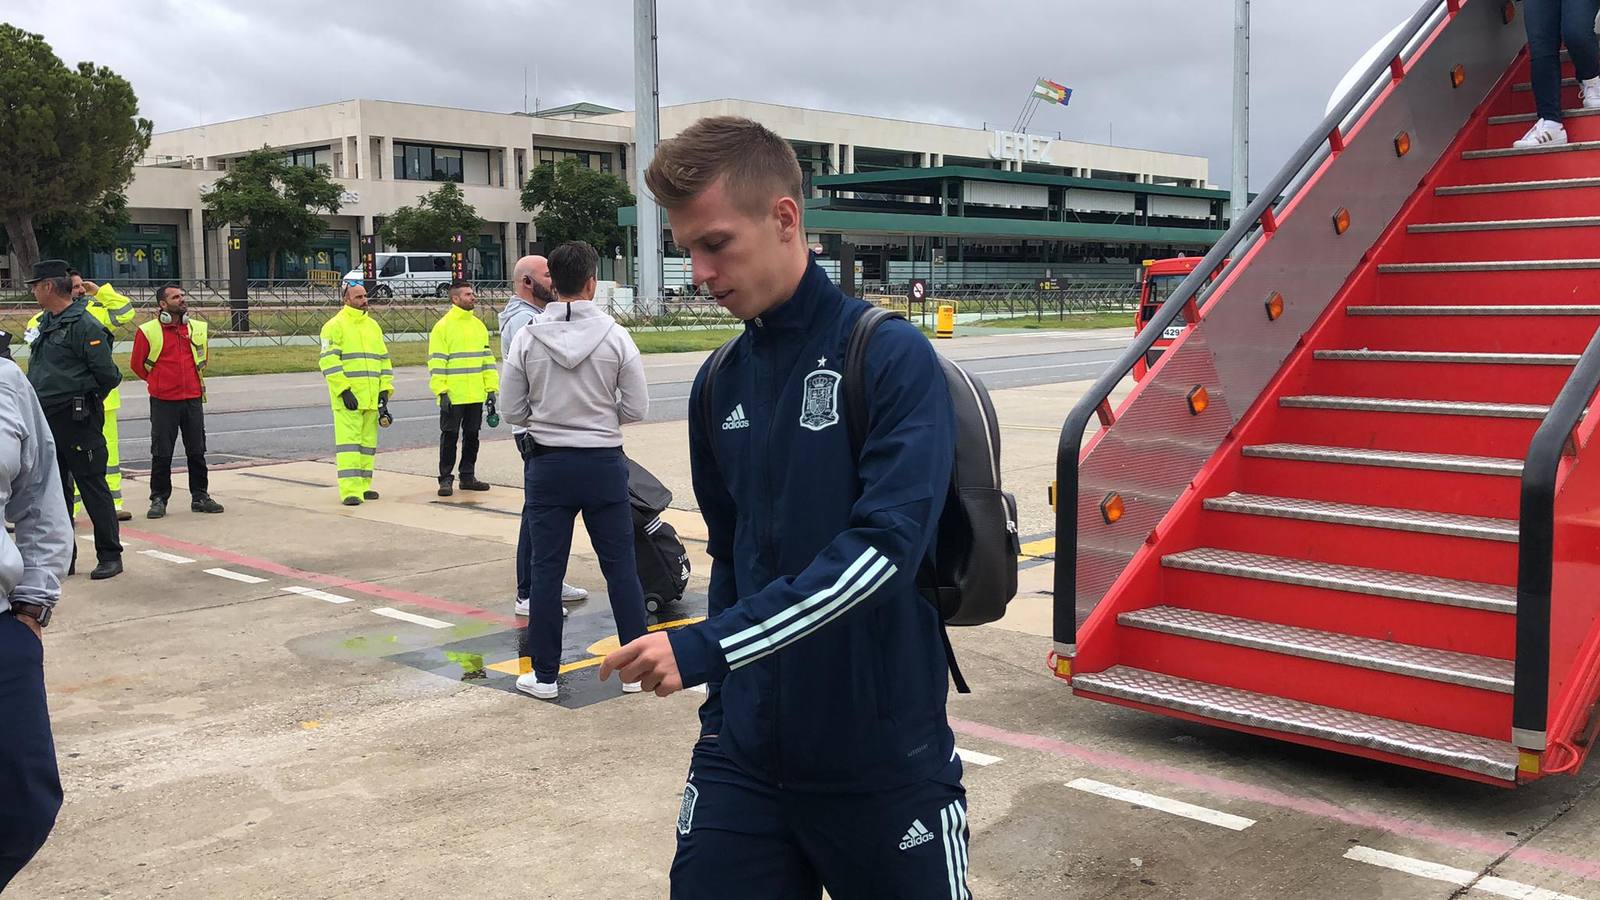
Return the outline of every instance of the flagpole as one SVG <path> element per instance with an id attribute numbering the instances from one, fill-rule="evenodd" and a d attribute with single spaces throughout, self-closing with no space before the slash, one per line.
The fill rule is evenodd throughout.
<path id="1" fill-rule="evenodd" d="M 1249 134 L 1249 30 L 1250 0 L 1235 0 L 1233 92 L 1232 179 L 1230 196 L 1231 218 L 1236 221 L 1248 205 Z"/>

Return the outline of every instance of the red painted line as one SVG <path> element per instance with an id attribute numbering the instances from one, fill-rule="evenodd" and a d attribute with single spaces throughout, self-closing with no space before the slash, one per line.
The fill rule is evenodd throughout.
<path id="1" fill-rule="evenodd" d="M 1442 845 L 1497 857 L 1515 847 L 1515 842 L 1502 837 L 1434 826 L 1389 815 L 1345 808 L 1316 798 L 1293 795 L 1270 788 L 1194 772 L 1106 750 L 1095 749 L 1049 737 L 1010 731 L 972 721 L 950 718 L 950 725 L 957 733 L 1155 779 L 1198 791 L 1250 801 L 1294 812 L 1337 821 L 1344 824 L 1386 832 L 1404 838 L 1418 838 Z M 1522 847 L 1512 852 L 1510 858 L 1590 879 L 1600 880 L 1600 863 L 1579 857 Z"/>
<path id="2" fill-rule="evenodd" d="M 491 612 L 446 599 L 343 577 L 300 570 L 271 561 L 123 527 L 122 532 L 130 537 L 162 547 L 210 557 L 237 565 L 303 581 L 350 590 L 386 600 L 414 605 L 432 610 L 504 625 L 520 626 L 523 621 L 513 616 Z"/>

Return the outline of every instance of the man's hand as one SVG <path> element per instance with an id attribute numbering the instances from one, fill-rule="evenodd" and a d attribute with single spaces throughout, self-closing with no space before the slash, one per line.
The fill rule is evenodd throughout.
<path id="1" fill-rule="evenodd" d="M 92 296 L 97 294 L 101 286 L 94 282 L 84 279 L 82 279 L 81 284 L 86 294 Z"/>
<path id="2" fill-rule="evenodd" d="M 615 670 L 623 682 L 640 682 L 643 690 L 656 692 L 657 696 L 665 697 L 684 688 L 668 635 L 664 631 L 647 634 L 610 653 L 602 663 L 599 677 L 603 681 Z"/>
<path id="3" fill-rule="evenodd" d="M 340 393 L 340 397 L 346 409 L 352 411 L 356 410 L 359 405 L 358 400 L 350 389 L 346 389 Z"/>
<path id="4" fill-rule="evenodd" d="M 42 641 L 42 629 L 37 620 L 29 615 L 14 615 L 20 621 L 34 633 L 35 637 Z"/>
<path id="5" fill-rule="evenodd" d="M 441 412 L 448 413 L 452 407 L 452 402 L 447 392 L 438 395 L 438 401 Z"/>

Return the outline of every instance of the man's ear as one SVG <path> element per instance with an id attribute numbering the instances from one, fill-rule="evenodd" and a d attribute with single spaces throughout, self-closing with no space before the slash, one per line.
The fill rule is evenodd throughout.
<path id="1" fill-rule="evenodd" d="M 781 196 L 774 201 L 772 214 L 778 225 L 780 239 L 786 242 L 793 239 L 799 234 L 802 220 L 799 207 L 795 200 L 788 196 Z"/>

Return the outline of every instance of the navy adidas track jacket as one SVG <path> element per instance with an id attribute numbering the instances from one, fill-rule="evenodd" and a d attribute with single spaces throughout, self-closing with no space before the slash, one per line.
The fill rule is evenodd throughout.
<path id="1" fill-rule="evenodd" d="M 712 564 L 708 620 L 671 633 L 670 639 L 685 686 L 708 683 L 708 697 L 701 710 L 702 736 L 717 735 L 723 752 L 749 774 L 781 787 L 832 792 L 875 790 L 927 779 L 950 761 L 954 741 L 945 716 L 948 671 L 936 611 L 914 588 L 915 573 L 933 539 L 951 477 L 954 415 L 944 377 L 929 341 L 911 324 L 896 319 L 878 328 L 867 353 L 869 427 L 859 461 L 852 454 L 842 395 L 843 353 L 850 329 L 868 304 L 844 296 L 813 261 L 792 299 L 747 325 L 714 381 L 711 421 L 702 421 L 703 368 L 689 398 L 692 483 L 708 529 Z"/>

